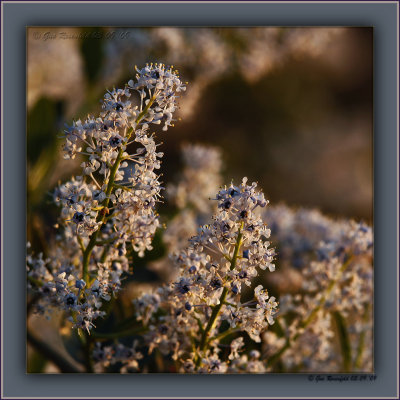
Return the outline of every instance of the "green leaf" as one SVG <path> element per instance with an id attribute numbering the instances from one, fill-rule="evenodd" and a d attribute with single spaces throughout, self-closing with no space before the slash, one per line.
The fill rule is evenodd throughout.
<path id="1" fill-rule="evenodd" d="M 337 329 L 340 344 L 342 355 L 342 359 L 344 372 L 351 372 L 351 346 L 347 328 L 345 318 L 337 311 L 331 313 L 335 321 Z"/>

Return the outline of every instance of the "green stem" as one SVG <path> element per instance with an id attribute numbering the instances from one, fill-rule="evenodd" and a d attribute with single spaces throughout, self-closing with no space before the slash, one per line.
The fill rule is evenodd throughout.
<path id="1" fill-rule="evenodd" d="M 98 222 L 101 222 L 101 227 L 93 233 L 88 244 L 88 245 L 83 253 L 82 278 L 86 283 L 88 277 L 88 268 L 91 254 L 95 246 L 98 235 L 106 221 L 106 214 L 104 213 L 99 215 Z M 104 208 L 107 208 L 110 200 L 110 196 L 114 185 L 115 177 L 123 157 L 123 146 L 119 150 L 117 157 L 110 171 L 110 175 L 105 194 L 107 195 L 103 203 Z M 136 125 L 140 122 L 147 113 L 149 109 L 154 102 L 156 97 L 152 96 L 147 104 L 143 110 L 138 116 L 135 121 Z M 127 138 L 129 139 L 133 131 L 131 127 L 127 134 Z"/>
<path id="2" fill-rule="evenodd" d="M 104 212 L 98 215 L 97 222 L 100 222 L 100 226 L 91 236 L 86 249 L 83 248 L 83 243 L 79 242 L 83 252 L 82 269 L 82 279 L 86 282 L 88 282 L 88 269 L 92 252 L 97 243 L 97 239 L 102 228 L 107 222 L 107 214 Z M 110 196 L 115 184 L 115 178 L 123 157 L 124 149 L 122 146 L 118 152 L 116 159 L 110 170 L 110 174 L 105 193 L 106 197 L 102 203 L 103 209 L 107 209 L 110 201 Z M 93 372 L 93 366 L 91 356 L 91 347 L 92 339 L 89 339 L 87 334 L 85 352 L 86 358 L 86 367 L 88 372 Z M 98 333 L 93 335 L 94 337 L 101 338 L 107 338 L 107 336 L 112 338 L 125 336 L 129 336 L 133 333 L 131 331 L 117 332 L 118 336 L 114 336 L 114 334 L 104 334 Z M 140 122 L 147 113 L 155 99 L 154 95 L 143 110 L 135 120 L 136 124 Z M 109 247 L 106 245 L 101 256 L 101 262 L 105 261 Z M 134 128 L 130 128 L 126 134 L 127 139 L 129 142 L 130 137 L 134 130 Z"/>
<path id="3" fill-rule="evenodd" d="M 357 350 L 357 353 L 354 366 L 357 372 L 360 369 L 362 361 L 362 357 L 365 340 L 365 336 L 366 332 L 365 331 L 361 333 Z"/>
<path id="4" fill-rule="evenodd" d="M 197 322 L 199 329 L 200 333 L 203 334 L 204 330 L 204 328 L 201 321 L 198 317 L 194 317 Z"/>
<path id="5" fill-rule="evenodd" d="M 225 301 L 225 304 L 235 308 L 238 308 L 238 305 L 235 304 L 230 302 Z"/>
<path id="6" fill-rule="evenodd" d="M 85 250 L 84 244 L 82 239 L 78 234 L 77 238 L 80 248 L 82 252 L 83 254 Z"/>
<path id="7" fill-rule="evenodd" d="M 219 304 L 218 304 L 214 307 L 210 318 L 201 338 L 199 350 L 202 352 L 206 349 L 207 345 L 207 340 L 209 336 L 211 331 L 214 327 L 217 320 L 218 315 L 224 303 L 226 297 L 228 293 L 228 289 L 224 288 L 219 300 Z"/>
<path id="8" fill-rule="evenodd" d="M 225 286 L 219 299 L 219 304 L 213 307 L 211 316 L 208 322 L 206 327 L 203 331 L 200 342 L 199 349 L 200 353 L 205 351 L 208 346 L 208 340 L 209 336 L 217 321 L 218 316 L 221 309 L 225 302 L 228 292 L 228 290 Z M 238 256 L 239 251 L 242 243 L 242 233 L 243 223 L 241 223 L 238 234 L 233 255 L 230 261 L 231 263 L 230 270 L 233 270 L 235 268 Z M 197 368 L 200 364 L 201 359 L 198 354 L 196 361 Z"/>
<path id="9" fill-rule="evenodd" d="M 344 318 L 339 311 L 332 312 L 332 316 L 335 322 L 339 339 L 340 346 L 342 355 L 343 372 L 347 373 L 351 372 L 351 362 L 352 358 L 351 353 L 351 347 L 350 340 L 347 327 L 346 322 Z"/>
<path id="10" fill-rule="evenodd" d="M 364 330 L 363 330 L 360 335 L 359 341 L 356 354 L 356 358 L 354 364 L 355 369 L 356 371 L 360 369 L 361 367 L 362 361 L 362 357 L 365 344 L 366 331 Z M 369 315 L 369 306 L 367 305 L 365 309 L 365 312 L 363 318 L 363 322 L 367 322 Z"/>
<path id="11" fill-rule="evenodd" d="M 242 232 L 243 226 L 243 222 L 242 222 L 238 231 L 238 236 L 236 242 L 233 256 L 231 262 L 230 270 L 232 271 L 235 268 L 238 256 L 242 242 L 242 238 L 243 236 Z"/>
<path id="12" fill-rule="evenodd" d="M 127 191 L 131 191 L 132 190 L 132 186 L 130 186 L 130 187 L 117 184 L 114 183 L 114 188 L 123 190 Z"/>
<path id="13" fill-rule="evenodd" d="M 213 337 L 208 340 L 208 344 L 216 340 L 220 340 L 230 335 L 239 331 L 237 328 L 230 328 L 232 329 L 227 329 L 227 330 L 221 333 L 220 334 Z"/>
<path id="14" fill-rule="evenodd" d="M 101 222 L 101 227 L 93 233 L 87 246 L 83 254 L 83 260 L 82 279 L 87 283 L 88 275 L 88 268 L 91 254 L 96 244 L 97 238 L 101 229 L 105 223 L 106 214 L 99 215 L 99 222 Z M 104 201 L 104 208 L 107 208 L 110 200 L 110 196 L 114 182 L 116 174 L 120 164 L 123 152 L 122 146 L 119 150 L 117 157 L 110 172 L 110 175 L 108 183 L 105 194 L 107 195 Z"/>
<path id="15" fill-rule="evenodd" d="M 142 111 L 137 117 L 135 122 L 138 123 L 140 122 L 147 113 L 149 109 L 153 103 L 156 98 L 156 97 L 154 94 L 150 99 L 148 103 Z"/>

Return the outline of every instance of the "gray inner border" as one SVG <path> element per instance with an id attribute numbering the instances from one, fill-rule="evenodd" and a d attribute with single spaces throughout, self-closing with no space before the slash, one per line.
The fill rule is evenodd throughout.
<path id="1" fill-rule="evenodd" d="M 3 115 L 7 117 L 3 122 L 2 162 L 2 229 L 2 279 L 3 331 L 2 398 L 87 397 L 93 398 L 196 397 L 268 397 L 272 398 L 303 397 L 398 397 L 397 294 L 397 216 L 397 154 L 398 147 L 397 136 L 397 30 L 398 6 L 396 2 L 278 3 L 161 3 L 2 3 L 3 29 Z M 25 375 L 25 272 L 24 268 L 25 246 L 25 124 L 24 100 L 25 96 L 25 27 L 34 25 L 61 26 L 154 26 L 158 25 L 183 26 L 267 26 L 271 25 L 290 26 L 374 26 L 374 184 L 375 284 L 375 357 L 376 380 L 364 382 L 310 382 L 306 375 L 192 376 L 174 375 L 62 375 Z"/>

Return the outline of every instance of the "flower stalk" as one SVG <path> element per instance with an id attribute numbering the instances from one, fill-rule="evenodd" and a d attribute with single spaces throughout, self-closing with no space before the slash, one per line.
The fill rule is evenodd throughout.
<path id="1" fill-rule="evenodd" d="M 202 334 L 200 343 L 199 348 L 199 352 L 202 353 L 206 350 L 208 344 L 208 340 L 210 333 L 214 327 L 217 320 L 219 314 L 225 302 L 229 290 L 225 287 L 223 290 L 221 295 L 219 299 L 219 303 L 213 307 L 212 313 L 210 318 L 205 329 Z M 242 235 L 243 223 L 241 223 L 238 233 L 233 255 L 230 261 L 231 266 L 230 267 L 231 271 L 235 268 L 239 252 L 241 247 L 242 241 Z M 196 364 L 198 364 L 200 360 L 199 356 Z"/>

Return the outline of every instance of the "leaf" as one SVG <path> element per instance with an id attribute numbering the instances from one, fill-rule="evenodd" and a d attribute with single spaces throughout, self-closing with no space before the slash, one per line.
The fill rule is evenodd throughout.
<path id="1" fill-rule="evenodd" d="M 342 372 L 351 372 L 351 346 L 347 328 L 345 318 L 337 311 L 331 313 L 335 321 L 337 329 L 341 350 L 342 355 L 342 359 L 344 371 Z"/>

